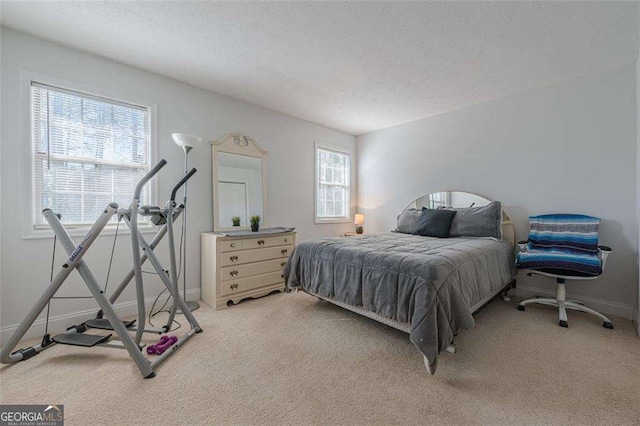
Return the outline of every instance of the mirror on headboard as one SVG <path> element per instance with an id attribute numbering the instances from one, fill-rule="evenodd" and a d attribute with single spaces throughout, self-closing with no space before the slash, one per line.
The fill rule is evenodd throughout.
<path id="1" fill-rule="evenodd" d="M 426 208 L 435 209 L 442 207 L 464 208 L 471 207 L 481 207 L 489 204 L 493 201 L 479 195 L 462 191 L 440 191 L 424 195 L 415 200 L 406 207 L 405 210 L 413 208 L 418 209 Z M 503 208 L 502 211 L 502 229 L 503 239 L 509 242 L 515 246 L 516 242 L 515 229 L 511 220 Z"/>
<path id="2" fill-rule="evenodd" d="M 261 216 L 260 225 L 265 227 L 267 223 L 266 153 L 253 138 L 237 133 L 228 133 L 220 139 L 212 142 L 213 200 L 214 231 L 224 231 L 249 229 L 251 216 Z M 234 218 L 239 218 L 239 224 L 234 224 Z"/>
<path id="3" fill-rule="evenodd" d="M 479 195 L 471 193 L 459 191 L 442 191 L 428 194 L 421 197 L 414 201 L 409 207 L 421 209 L 423 207 L 434 209 L 441 207 L 452 207 L 456 208 L 477 207 L 483 206 L 491 203 L 491 201 Z"/>

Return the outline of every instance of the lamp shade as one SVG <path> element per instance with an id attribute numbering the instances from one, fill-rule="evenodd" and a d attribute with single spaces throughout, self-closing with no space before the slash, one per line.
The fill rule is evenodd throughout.
<path id="1" fill-rule="evenodd" d="M 354 220 L 355 225 L 363 225 L 364 223 L 364 215 L 362 214 L 355 214 L 355 222 Z"/>
<path id="2" fill-rule="evenodd" d="M 202 143 L 202 138 L 198 136 L 190 134 L 184 133 L 172 133 L 172 137 L 175 143 L 179 146 L 185 148 L 192 148 L 201 143 Z"/>

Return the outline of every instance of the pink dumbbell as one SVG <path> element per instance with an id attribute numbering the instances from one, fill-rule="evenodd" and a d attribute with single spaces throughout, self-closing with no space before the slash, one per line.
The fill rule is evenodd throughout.
<path id="1" fill-rule="evenodd" d="M 154 355 L 152 354 L 160 355 L 166 351 L 170 347 L 178 341 L 177 335 L 171 336 L 163 335 L 158 343 L 148 346 L 146 350 L 149 355 Z"/>

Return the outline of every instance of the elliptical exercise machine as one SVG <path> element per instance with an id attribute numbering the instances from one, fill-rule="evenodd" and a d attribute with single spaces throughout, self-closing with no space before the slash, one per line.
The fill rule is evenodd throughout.
<path id="1" fill-rule="evenodd" d="M 173 224 L 185 208 L 184 204 L 177 207 L 175 200 L 176 193 L 184 183 L 196 173 L 196 169 L 192 169 L 173 188 L 165 208 L 153 206 L 140 206 L 139 202 L 143 187 L 166 165 L 167 161 L 161 160 L 137 183 L 131 205 L 128 209 L 120 209 L 117 203 L 108 204 L 80 243 L 75 245 L 57 215 L 50 209 L 44 209 L 43 214 L 68 256 L 34 306 L 0 350 L 0 362 L 7 364 L 29 359 L 55 344 L 63 344 L 87 347 L 101 346 L 126 349 L 143 376 L 148 379 L 155 376 L 154 368 L 171 355 L 196 333 L 203 331 L 179 294 Z M 74 269 L 79 273 L 100 308 L 97 318 L 71 327 L 65 332 L 52 338 L 46 333 L 39 345 L 13 351 L 17 345 Z M 133 253 L 133 267 L 109 299 L 86 263 L 82 258 L 111 219 L 114 214 L 130 228 Z M 167 324 L 158 329 L 146 329 L 146 312 L 142 272 L 142 264 L 148 259 L 173 299 Z M 184 314 L 191 328 L 160 356 L 150 361 L 143 355 L 141 342 L 144 332 L 161 333 L 169 332 L 178 308 Z M 135 321 L 123 322 L 114 311 L 113 304 L 134 277 L 135 282 L 138 317 L 136 326 Z M 163 226 L 149 244 L 139 231 L 138 216 L 150 216 L 153 223 Z M 153 250 L 167 233 L 168 234 L 170 267 L 168 276 Z M 96 335 L 85 333 L 90 328 L 113 330 L 119 339 L 112 339 L 112 335 Z M 135 331 L 135 336 L 130 335 L 128 331 Z"/>
<path id="2" fill-rule="evenodd" d="M 190 171 L 174 186 L 165 209 L 154 206 L 139 206 L 137 215 L 150 217 L 152 223 L 161 227 L 149 244 L 140 233 L 137 233 L 137 238 L 132 231 L 132 247 L 142 247 L 143 252 L 138 266 L 136 262 L 109 298 L 109 302 L 113 305 L 127 287 L 133 278 L 136 277 L 136 286 L 138 282 L 138 277 L 142 277 L 142 273 L 136 275 L 136 269 L 140 266 L 140 273 L 143 264 L 152 257 L 151 263 L 161 280 L 166 281 L 168 272 L 171 282 L 175 282 L 178 289 L 178 283 L 175 244 L 173 225 L 185 209 L 184 204 L 177 205 L 175 201 L 176 193 L 196 171 L 195 167 Z M 170 292 L 170 297 L 173 301 L 166 324 L 157 328 L 143 326 L 134 327 L 135 321 L 125 322 L 125 326 L 131 331 L 136 331 L 138 339 L 138 330 L 142 329 L 146 333 L 162 334 L 169 332 L 179 307 L 177 299 Z M 168 235 L 169 245 L 169 256 L 170 262 L 169 271 L 163 270 L 156 256 L 152 254 L 165 235 Z M 101 309 L 94 319 L 87 320 L 84 324 L 91 328 L 113 330 L 108 319 L 104 318 L 104 314 Z M 118 220 L 122 220 L 131 228 L 132 217 L 131 213 L 132 209 L 126 209 L 117 211 Z M 145 318 L 144 305 L 138 305 L 138 318 Z M 140 191 L 144 185 L 139 185 Z M 140 199 L 138 194 L 134 199 Z"/>

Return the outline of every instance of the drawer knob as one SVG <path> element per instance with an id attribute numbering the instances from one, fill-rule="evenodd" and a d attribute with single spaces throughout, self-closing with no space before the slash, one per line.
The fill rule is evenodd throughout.
<path id="1" fill-rule="evenodd" d="M 284 278 L 284 274 L 281 274 L 281 278 Z"/>
<path id="2" fill-rule="evenodd" d="M 230 258 L 231 263 L 232 262 L 237 262 L 238 260 L 238 256 L 236 255 L 232 256 Z"/>
<path id="3" fill-rule="evenodd" d="M 285 266 L 287 262 L 281 262 L 281 266 L 284 267 Z"/>
<path id="4" fill-rule="evenodd" d="M 258 239 L 257 244 L 261 246 L 265 244 L 265 241 L 263 240 L 259 240 Z"/>
<path id="5" fill-rule="evenodd" d="M 286 255 L 288 252 L 288 250 L 286 249 L 282 249 L 281 252 L 281 254 Z"/>
<path id="6" fill-rule="evenodd" d="M 232 270 L 234 271 L 230 271 L 229 275 L 233 277 L 234 277 L 238 275 L 238 271 L 236 270 Z"/>
<path id="7" fill-rule="evenodd" d="M 231 243 L 230 246 L 232 248 L 236 247 L 235 246 L 235 243 Z"/>
<path id="8" fill-rule="evenodd" d="M 285 238 L 284 241 L 286 244 L 288 242 L 288 238 Z"/>
<path id="9" fill-rule="evenodd" d="M 232 290 L 237 290 L 238 288 L 238 284 L 236 283 L 232 284 L 230 286 L 231 291 Z"/>

